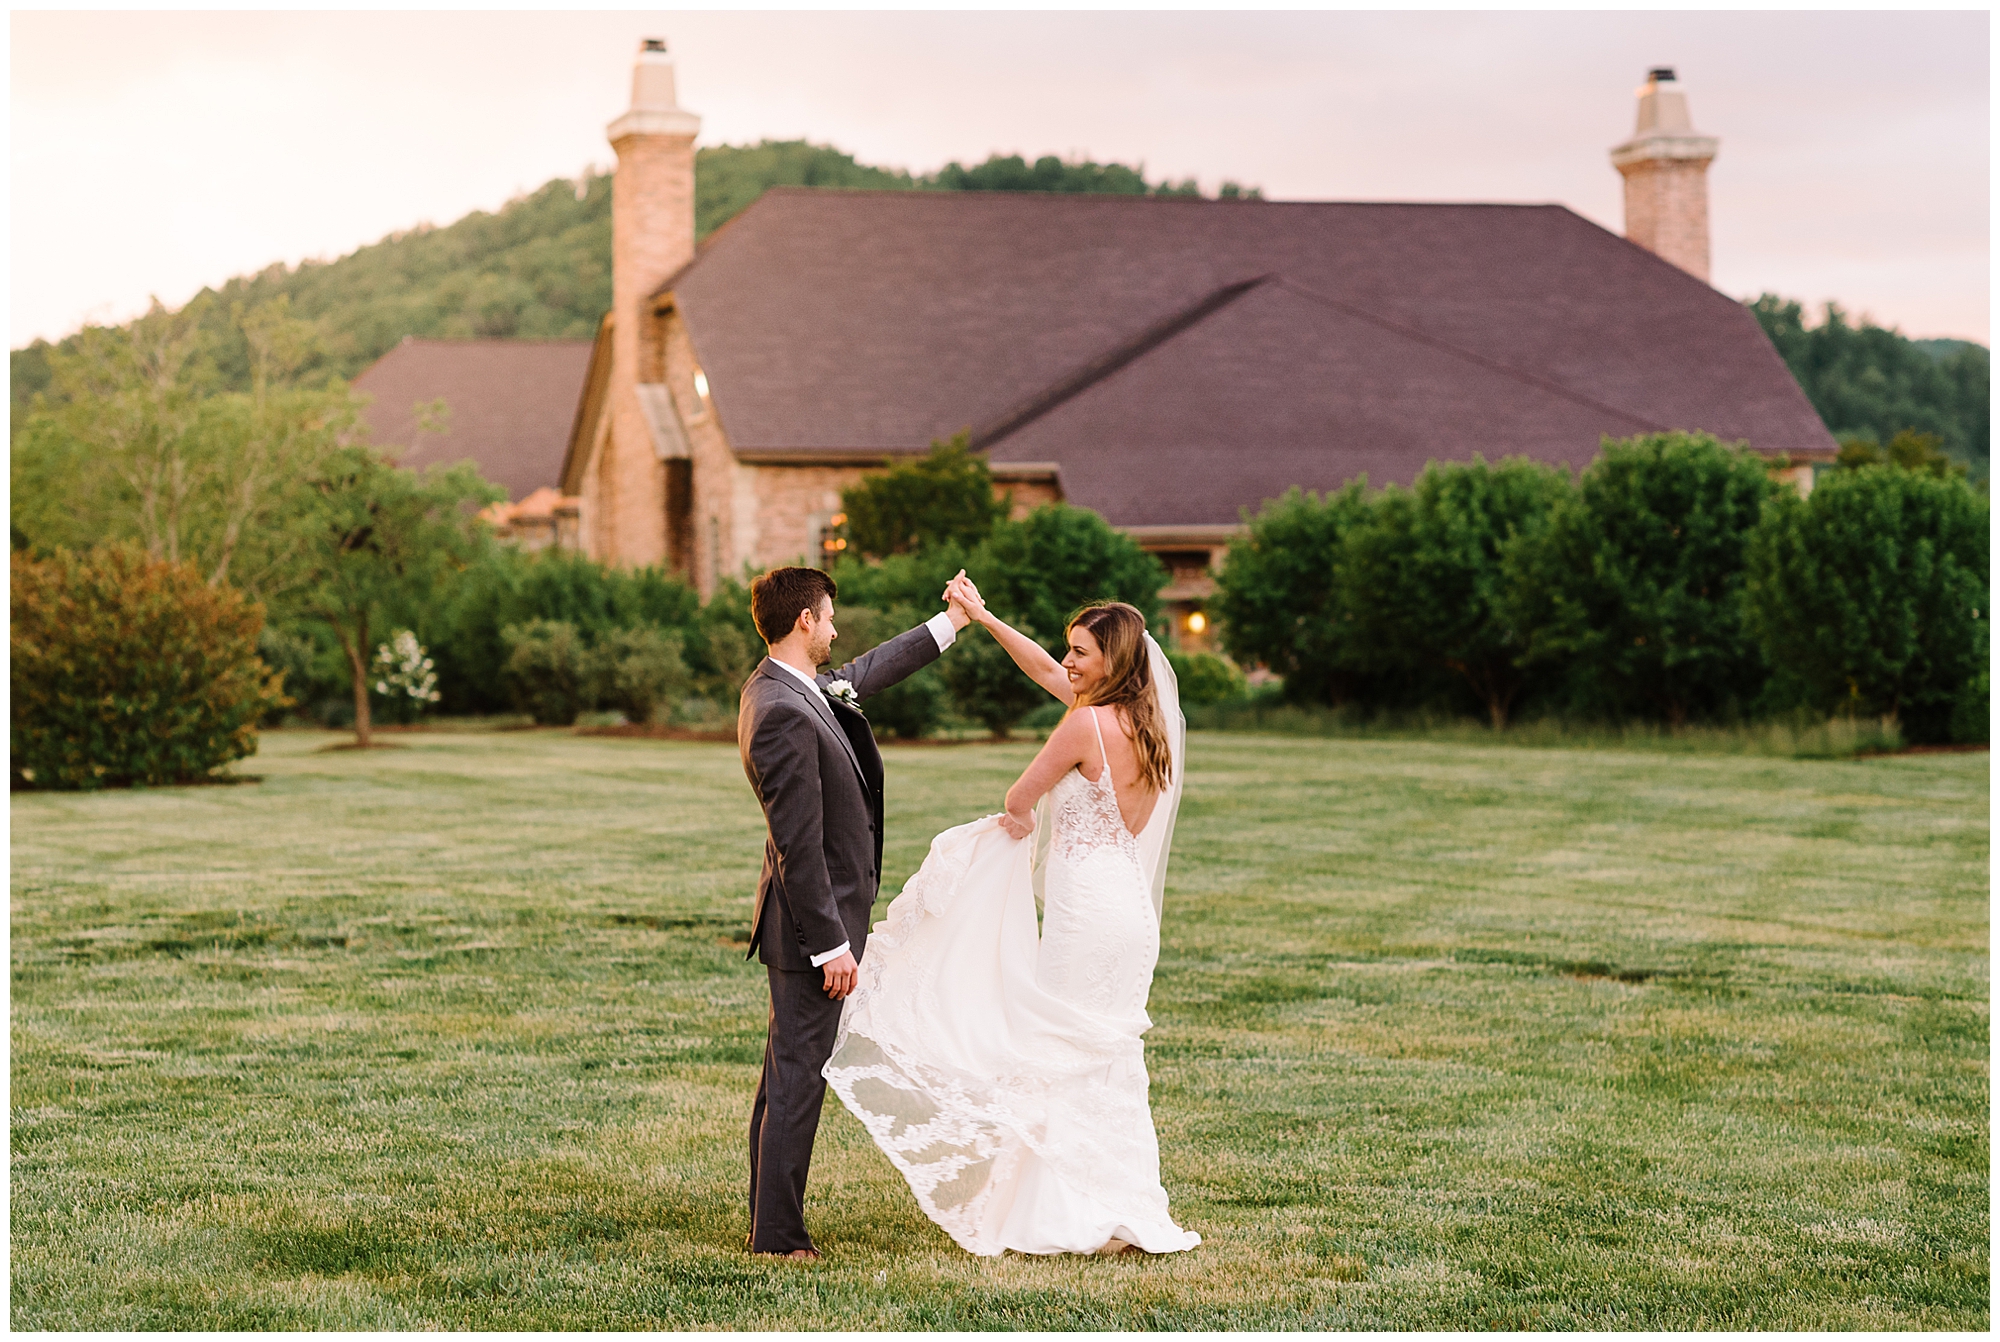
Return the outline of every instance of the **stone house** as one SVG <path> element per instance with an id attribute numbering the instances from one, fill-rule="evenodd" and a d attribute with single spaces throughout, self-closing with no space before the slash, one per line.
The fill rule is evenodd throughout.
<path id="1" fill-rule="evenodd" d="M 1654 71 L 1640 92 L 1638 134 L 1612 155 L 1627 184 L 1628 239 L 1556 205 L 1291 203 L 1018 194 L 773 189 L 696 249 L 693 220 L 694 115 L 678 107 L 665 43 L 648 41 L 637 60 L 631 108 L 608 127 L 618 160 L 613 195 L 614 301 L 590 353 L 554 478 L 586 553 L 618 563 L 668 565 L 706 593 L 726 574 L 818 557 L 845 488 L 885 463 L 966 429 L 1019 509 L 1052 498 L 1095 509 L 1167 563 L 1177 636 L 1199 644 L 1198 606 L 1242 514 L 1293 486 L 1329 491 L 1364 473 L 1372 484 L 1407 483 L 1430 461 L 1519 454 L 1582 468 L 1606 437 L 1684 428 L 1745 440 L 1808 489 L 1811 461 L 1831 459 L 1837 447 L 1751 314 L 1707 284 L 1706 170 L 1717 142 L 1693 133 L 1672 71 Z"/>

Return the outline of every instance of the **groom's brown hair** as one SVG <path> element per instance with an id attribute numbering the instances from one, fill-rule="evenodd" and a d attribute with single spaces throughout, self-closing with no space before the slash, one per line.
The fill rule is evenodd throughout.
<path id="1" fill-rule="evenodd" d="M 772 569 L 754 580 L 751 586 L 751 605 L 753 619 L 760 634 L 768 645 L 777 643 L 791 633 L 800 612 L 810 610 L 816 614 L 822 597 L 832 600 L 837 594 L 836 582 L 821 570 L 806 567 L 786 566 Z"/>

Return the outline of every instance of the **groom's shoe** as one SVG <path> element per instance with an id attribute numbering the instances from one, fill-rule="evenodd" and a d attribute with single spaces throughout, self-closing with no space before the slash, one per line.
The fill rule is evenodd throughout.
<path id="1" fill-rule="evenodd" d="M 769 1252 L 753 1252 L 756 1256 L 780 1258 L 804 1262 L 820 1261 L 821 1255 L 816 1249 L 796 1249 L 787 1253 Z"/>

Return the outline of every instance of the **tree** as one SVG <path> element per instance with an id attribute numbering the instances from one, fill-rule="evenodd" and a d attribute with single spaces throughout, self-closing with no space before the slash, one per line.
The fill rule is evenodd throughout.
<path id="1" fill-rule="evenodd" d="M 1655 716 L 1678 726 L 1692 716 L 1748 706 L 1763 682 L 1764 662 L 1742 623 L 1740 599 L 1745 543 L 1775 485 L 1766 464 L 1739 444 L 1726 446 L 1707 434 L 1666 433 L 1605 442 L 1603 454 L 1585 470 L 1574 493 L 1561 501 L 1546 531 L 1511 556 L 1512 621 L 1528 637 L 1522 662 L 1529 667 L 1567 667 L 1578 703 L 1600 714 Z"/>
<path id="2" fill-rule="evenodd" d="M 877 558 L 953 544 L 973 546 L 985 537 L 1008 510 L 1007 502 L 994 496 L 991 472 L 983 454 L 970 450 L 968 433 L 963 432 L 946 441 L 934 441 L 925 457 L 895 463 L 885 471 L 869 476 L 841 493 L 847 539 L 859 554 Z"/>
<path id="3" fill-rule="evenodd" d="M 947 696 L 938 665 L 933 663 L 874 695 L 862 706 L 876 736 L 891 735 L 907 739 L 919 739 L 930 734 L 940 722 Z M 881 610 L 843 600 L 837 603 L 837 625 L 839 633 L 831 654 L 831 666 L 843 665 L 891 638 L 920 625 L 930 614 L 907 606 Z"/>
<path id="4" fill-rule="evenodd" d="M 125 330 L 93 328 L 48 355 L 50 382 L 24 427 L 12 465 L 15 524 L 38 545 L 75 547 L 131 539 L 157 559 L 194 561 L 214 585 L 229 583 L 267 597 L 286 583 L 294 536 L 282 526 L 317 462 L 355 432 L 357 404 L 343 387 L 300 387 L 294 375 L 314 345 L 310 327 L 291 317 L 283 298 L 258 309 L 235 308 L 232 327 L 250 352 L 251 382 L 247 392 L 218 392 L 207 338 L 189 312 L 169 313 L 158 306 Z"/>
<path id="5" fill-rule="evenodd" d="M 1938 435 L 1946 452 L 1972 463 L 1983 479 L 1990 452 L 1990 352 L 1969 342 L 1940 353 L 1865 320 L 1852 326 L 1838 304 L 1826 303 L 1821 325 L 1808 328 L 1801 303 L 1766 293 L 1749 306 L 1829 430 L 1839 437 L 1857 435 L 1880 444 L 1907 429 Z"/>
<path id="6" fill-rule="evenodd" d="M 1061 657 L 1068 618 L 1084 604 L 1099 600 L 1120 600 L 1135 606 L 1150 624 L 1156 621 L 1166 573 L 1157 560 L 1094 512 L 1059 503 L 1040 506 L 1021 520 L 1000 522 L 964 563 L 993 612 Z M 967 630 L 968 645 L 947 657 L 942 672 L 960 710 L 1002 737 L 1022 717 L 1042 703 L 1044 692 L 1025 679 L 1000 647 L 987 636 Z"/>
<path id="7" fill-rule="evenodd" d="M 1357 661 L 1341 581 L 1347 535 L 1369 518 L 1371 506 L 1364 477 L 1325 497 L 1295 488 L 1279 499 L 1267 501 L 1254 517 L 1245 514 L 1247 536 L 1232 545 L 1217 576 L 1217 593 L 1211 604 L 1225 649 L 1241 664 L 1262 664 L 1283 678 L 1286 695 L 1296 702 L 1341 703 L 1353 693 L 1352 670 Z"/>
<path id="8" fill-rule="evenodd" d="M 1063 504 L 1044 504 L 1021 519 L 998 523 L 965 563 L 987 603 L 1012 624 L 1019 616 L 1051 639 L 1060 639 L 1070 616 L 1082 605 L 1097 600 L 1123 601 L 1136 607 L 1151 626 L 1159 618 L 1159 593 L 1167 578 L 1164 568 L 1129 535 L 1112 527 L 1094 511 Z"/>
<path id="9" fill-rule="evenodd" d="M 620 711 L 628 722 L 645 725 L 671 710 L 675 701 L 686 693 L 690 683 L 688 669 L 682 657 L 682 637 L 656 627 L 640 626 L 617 630 L 604 637 L 592 651 L 589 663 L 595 684 L 596 702 Z"/>
<path id="10" fill-rule="evenodd" d="M 1957 717 L 1961 736 L 1984 729 L 1984 685 L 1990 594 L 1987 503 L 1960 481 L 1881 465 L 1834 472 L 1803 501 L 1786 491 L 1772 496 L 1747 547 L 1746 618 L 1783 686 L 1795 700 L 1823 712 L 1895 716 L 1912 741 L 1949 740 Z"/>
<path id="11" fill-rule="evenodd" d="M 419 475 L 390 464 L 363 447 L 351 446 L 333 452 L 314 475 L 303 509 L 290 524 L 298 529 L 299 572 L 284 598 L 292 607 L 322 621 L 334 631 L 351 670 L 357 745 L 371 745 L 368 681 L 371 629 L 384 627 L 390 617 L 417 609 L 451 575 L 473 561 L 492 540 L 476 509 L 504 496 L 502 491 L 482 480 L 467 463 Z"/>
<path id="12" fill-rule="evenodd" d="M 1343 597 L 1362 658 L 1392 669 L 1422 670 L 1442 667 L 1462 679 L 1482 703 L 1495 730 L 1503 728 L 1530 675 L 1520 664 L 1528 643 L 1510 608 L 1506 559 L 1509 549 L 1534 539 L 1570 486 L 1564 471 L 1523 458 L 1510 458 L 1490 467 L 1476 455 L 1470 463 L 1430 463 L 1409 489 L 1385 488 L 1367 521 L 1348 535 L 1342 573 Z"/>
<path id="13" fill-rule="evenodd" d="M 1946 478 L 1967 476 L 1966 464 L 1955 461 L 1942 450 L 1942 437 L 1909 429 L 1896 434 L 1885 448 L 1871 437 L 1855 434 L 1843 441 L 1836 465 L 1842 469 L 1855 469 L 1865 466 L 1884 464 Z"/>

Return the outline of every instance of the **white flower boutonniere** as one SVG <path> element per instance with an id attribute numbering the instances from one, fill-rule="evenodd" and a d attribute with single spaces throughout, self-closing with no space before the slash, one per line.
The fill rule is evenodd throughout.
<path id="1" fill-rule="evenodd" d="M 837 679 L 828 683 L 824 688 L 829 699 L 859 711 L 859 698 L 851 683 L 844 679 Z"/>

